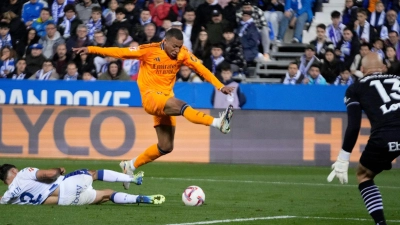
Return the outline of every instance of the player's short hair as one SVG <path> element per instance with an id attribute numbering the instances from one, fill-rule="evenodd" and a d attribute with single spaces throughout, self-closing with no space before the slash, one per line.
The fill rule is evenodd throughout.
<path id="1" fill-rule="evenodd" d="M 338 11 L 333 11 L 331 14 L 331 18 L 340 18 L 341 17 L 341 13 Z"/>
<path id="2" fill-rule="evenodd" d="M 7 178 L 9 170 L 13 168 L 15 168 L 17 167 L 11 164 L 4 164 L 0 166 L 0 180 L 2 180 L 4 182 Z"/>
<path id="3" fill-rule="evenodd" d="M 165 35 L 165 39 L 168 39 L 173 37 L 177 39 L 178 40 L 183 40 L 183 34 L 181 30 L 174 28 L 172 28 L 168 30 Z"/>
<path id="4" fill-rule="evenodd" d="M 102 11 L 101 7 L 97 6 L 94 6 L 92 9 L 92 13 L 95 12 L 99 12 L 101 15 Z"/>
<path id="5" fill-rule="evenodd" d="M 220 66 L 221 71 L 231 71 L 231 65 L 227 62 L 223 62 Z"/>
<path id="6" fill-rule="evenodd" d="M 317 28 L 322 28 L 320 29 L 326 30 L 326 25 L 322 23 L 320 24 L 319 25 L 318 23 Z"/>

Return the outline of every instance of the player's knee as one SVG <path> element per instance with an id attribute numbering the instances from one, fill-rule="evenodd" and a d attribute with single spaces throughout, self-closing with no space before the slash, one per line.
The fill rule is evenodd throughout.
<path id="1" fill-rule="evenodd" d="M 166 143 L 158 144 L 158 149 L 159 151 L 162 155 L 167 154 L 171 152 L 172 152 L 173 148 L 174 148 L 173 143 L 168 142 Z"/>
<path id="2" fill-rule="evenodd" d="M 358 183 L 360 183 L 364 182 L 368 180 L 374 179 L 374 175 L 375 176 L 373 172 L 365 167 L 361 164 L 359 163 L 357 167 L 357 172 L 356 172 Z"/>

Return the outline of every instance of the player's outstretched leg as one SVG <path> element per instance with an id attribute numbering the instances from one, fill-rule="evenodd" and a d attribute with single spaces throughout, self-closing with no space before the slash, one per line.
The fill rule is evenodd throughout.
<path id="1" fill-rule="evenodd" d="M 214 118 L 211 116 L 199 111 L 194 109 L 190 106 L 186 104 L 184 104 L 181 109 L 181 115 L 191 122 L 197 124 L 201 124 L 218 128 L 222 133 L 226 134 L 230 132 L 230 127 L 231 119 L 233 115 L 233 106 L 229 105 L 227 109 L 224 111 L 220 113 L 219 118 Z"/>
<path id="2" fill-rule="evenodd" d="M 148 196 L 144 195 L 132 195 L 125 193 L 119 192 L 115 192 L 111 195 L 110 199 L 113 203 L 120 204 L 133 204 L 137 203 L 138 204 L 142 203 L 147 204 L 161 204 L 165 201 L 165 197 L 162 195 L 152 195 Z"/>
<path id="3" fill-rule="evenodd" d="M 99 180 L 109 182 L 119 182 L 130 183 L 134 183 L 138 185 L 141 185 L 143 181 L 144 172 L 140 171 L 134 175 L 133 176 L 133 171 L 130 175 L 117 172 L 110 170 L 97 170 L 97 172 L 94 176 L 94 180 Z"/>

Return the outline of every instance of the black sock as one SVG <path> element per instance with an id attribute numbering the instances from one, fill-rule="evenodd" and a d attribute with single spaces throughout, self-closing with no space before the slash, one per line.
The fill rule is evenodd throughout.
<path id="1" fill-rule="evenodd" d="M 373 180 L 369 180 L 359 184 L 359 190 L 364 201 L 364 203 L 369 213 L 372 217 L 377 225 L 386 225 L 386 222 L 384 217 L 383 206 L 382 197 L 380 192 L 377 186 L 375 185 Z"/>

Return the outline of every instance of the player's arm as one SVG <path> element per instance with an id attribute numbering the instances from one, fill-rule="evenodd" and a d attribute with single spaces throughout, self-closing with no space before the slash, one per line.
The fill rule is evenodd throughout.
<path id="1" fill-rule="evenodd" d="M 347 89 L 345 99 L 345 103 L 347 108 L 348 122 L 343 142 L 342 149 L 339 153 L 338 157 L 336 161 L 332 166 L 333 171 L 329 175 L 327 179 L 330 183 L 336 176 L 342 184 L 348 182 L 348 175 L 347 173 L 350 159 L 350 155 L 356 143 L 359 133 L 361 125 L 362 114 L 362 110 L 359 102 L 354 90 L 356 86 L 353 84 Z"/>
<path id="2" fill-rule="evenodd" d="M 140 49 L 140 47 L 131 48 L 127 47 L 125 48 L 113 47 L 103 48 L 105 47 L 88 46 L 90 47 L 75 48 L 71 49 L 77 54 L 96 54 L 111 57 L 122 59 L 140 59 L 141 57 L 144 53 L 144 51 Z"/>
<path id="3" fill-rule="evenodd" d="M 204 79 L 210 83 L 219 90 L 221 90 L 224 86 L 201 62 L 200 64 L 200 60 L 197 57 L 192 54 L 188 52 L 186 54 L 185 60 L 184 58 L 183 64 L 187 66 L 193 70 L 199 75 L 203 77 Z"/>
<path id="4" fill-rule="evenodd" d="M 56 168 L 45 170 L 38 170 L 36 173 L 36 179 L 39 181 L 52 181 L 56 180 L 59 176 L 65 174 L 65 169 L 61 167 L 60 168 Z"/>

